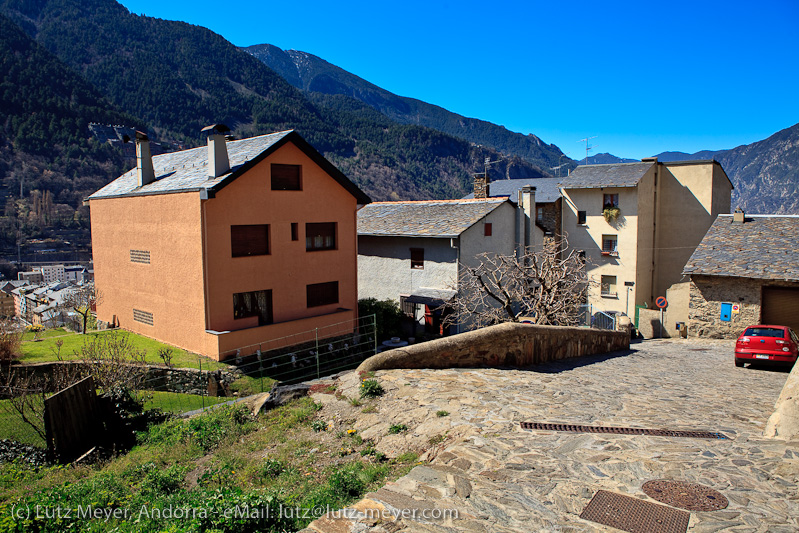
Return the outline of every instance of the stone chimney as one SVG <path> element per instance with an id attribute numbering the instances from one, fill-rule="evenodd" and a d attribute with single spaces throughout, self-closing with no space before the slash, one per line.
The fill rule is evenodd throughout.
<path id="1" fill-rule="evenodd" d="M 155 181 L 155 176 L 148 136 L 140 131 L 135 131 L 135 142 L 137 166 L 137 186 L 140 187 Z"/>
<path id="2" fill-rule="evenodd" d="M 735 224 L 743 224 L 745 221 L 745 214 L 743 210 L 739 208 L 736 208 L 733 214 L 733 218 L 732 223 Z"/>
<path id="3" fill-rule="evenodd" d="M 486 199 L 490 196 L 489 187 L 490 180 L 487 173 L 481 174 L 474 174 L 474 199 Z"/>
<path id="4" fill-rule="evenodd" d="M 208 138 L 208 173 L 209 177 L 214 178 L 218 177 L 230 171 L 230 167 L 226 143 L 226 134 L 230 131 L 228 127 L 222 124 L 217 124 L 205 127 L 202 131 L 209 133 Z"/>

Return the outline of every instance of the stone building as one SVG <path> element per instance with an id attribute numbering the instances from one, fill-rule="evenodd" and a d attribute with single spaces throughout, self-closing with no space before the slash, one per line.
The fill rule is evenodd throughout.
<path id="1" fill-rule="evenodd" d="M 685 266 L 683 273 L 690 276 L 690 295 L 688 329 L 688 336 L 719 338 L 736 338 L 747 326 L 755 324 L 786 325 L 799 332 L 799 217 L 787 215 L 745 215 L 741 210 L 732 215 L 719 215 Z"/>

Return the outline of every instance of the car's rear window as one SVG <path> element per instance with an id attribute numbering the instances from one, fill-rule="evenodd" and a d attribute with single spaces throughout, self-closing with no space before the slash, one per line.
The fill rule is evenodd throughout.
<path id="1" fill-rule="evenodd" d="M 744 335 L 748 336 L 761 337 L 765 337 L 784 338 L 784 330 L 780 328 L 766 328 L 750 327 L 745 331 Z"/>

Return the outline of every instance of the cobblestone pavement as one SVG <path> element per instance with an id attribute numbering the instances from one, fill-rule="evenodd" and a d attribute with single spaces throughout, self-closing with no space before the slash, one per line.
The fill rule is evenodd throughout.
<path id="1" fill-rule="evenodd" d="M 382 435 L 380 445 L 386 449 L 443 440 L 430 463 L 413 469 L 408 475 L 370 495 L 354 507 L 385 509 L 449 509 L 457 510 L 457 518 L 346 521 L 320 520 L 311 525 L 316 531 L 437 532 L 618 531 L 578 517 L 595 493 L 600 489 L 652 501 L 641 489 L 647 480 L 664 479 L 704 484 L 722 493 L 730 502 L 725 510 L 691 513 L 689 531 L 799 532 L 799 443 L 765 439 L 761 435 L 788 373 L 734 367 L 731 341 L 659 340 L 632 344 L 631 351 L 544 364 L 530 370 L 468 369 L 379 371 L 376 376 L 387 392 L 377 412 L 358 419 L 355 426 L 364 437 Z M 521 430 L 521 421 L 723 432 L 730 440 Z M 351 374 L 339 379 L 339 389 L 356 396 L 358 376 Z M 408 435 L 385 436 L 390 424 L 407 424 Z"/>

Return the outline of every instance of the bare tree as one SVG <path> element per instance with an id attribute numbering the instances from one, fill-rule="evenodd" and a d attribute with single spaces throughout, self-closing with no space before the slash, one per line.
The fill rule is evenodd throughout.
<path id="1" fill-rule="evenodd" d="M 445 321 L 451 324 L 458 322 L 480 327 L 506 322 L 518 322 L 523 318 L 542 325 L 578 325 L 583 312 L 582 307 L 586 300 L 588 282 L 585 258 L 577 251 L 569 250 L 564 240 L 550 239 L 537 249 L 529 248 L 522 256 L 485 253 L 478 254 L 479 265 L 475 266 L 461 265 L 459 292 L 448 305 L 453 311 Z"/>
<path id="2" fill-rule="evenodd" d="M 93 284 L 87 284 L 82 286 L 77 287 L 66 294 L 61 304 L 64 308 L 73 310 L 81 316 L 83 325 L 81 333 L 86 334 L 88 320 L 93 308 L 102 301 L 102 294 L 97 290 Z"/>

